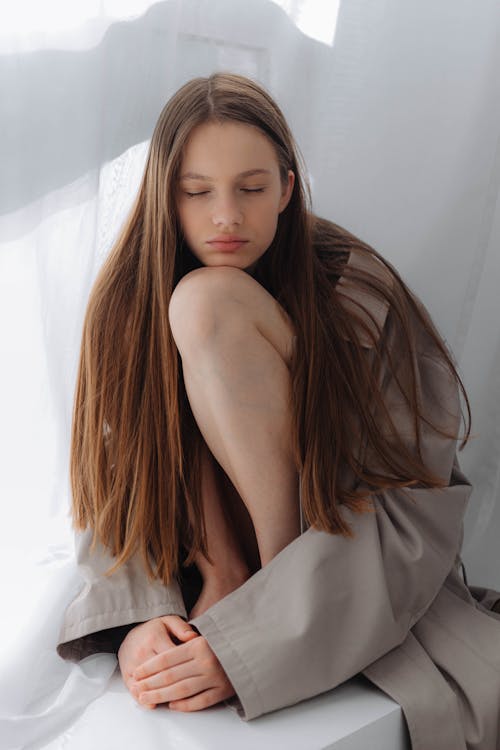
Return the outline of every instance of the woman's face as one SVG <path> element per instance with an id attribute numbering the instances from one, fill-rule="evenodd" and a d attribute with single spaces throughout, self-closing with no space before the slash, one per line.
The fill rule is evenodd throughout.
<path id="1" fill-rule="evenodd" d="M 221 123 L 205 123 L 194 128 L 184 148 L 176 194 L 176 209 L 186 242 L 193 254 L 206 266 L 232 266 L 252 272 L 258 259 L 266 252 L 276 233 L 278 217 L 288 203 L 292 193 L 295 177 L 293 171 L 288 170 L 288 181 L 285 186 L 281 183 L 277 158 L 271 141 L 257 128 L 234 120 Z M 243 242 L 230 244 L 234 238 Z"/>

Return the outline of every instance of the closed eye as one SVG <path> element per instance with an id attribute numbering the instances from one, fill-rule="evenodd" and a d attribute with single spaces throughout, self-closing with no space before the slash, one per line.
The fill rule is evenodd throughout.
<path id="1" fill-rule="evenodd" d="M 249 193 L 259 193 L 264 192 L 264 188 L 258 188 L 254 189 L 242 188 L 242 192 Z M 184 194 L 190 198 L 207 194 L 211 191 L 203 191 L 196 193 L 187 192 Z"/>

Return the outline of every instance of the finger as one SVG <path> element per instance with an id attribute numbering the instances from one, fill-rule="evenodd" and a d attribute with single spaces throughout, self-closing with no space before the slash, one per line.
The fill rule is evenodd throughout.
<path id="1" fill-rule="evenodd" d="M 199 635 L 191 626 L 179 617 L 172 617 L 166 616 L 161 619 L 167 630 L 179 639 L 183 641 L 186 641 Z"/>
<path id="2" fill-rule="evenodd" d="M 166 650 L 174 648 L 178 643 L 179 639 L 172 635 L 165 627 L 160 627 L 155 633 L 154 637 L 153 646 L 153 653 L 158 654 L 163 652 Z"/>
<path id="3" fill-rule="evenodd" d="M 190 649 L 189 651 L 190 642 L 175 647 L 163 652 L 145 661 L 134 670 L 133 676 L 135 680 L 139 680 L 161 671 L 191 660 L 192 656 Z"/>
<path id="4" fill-rule="evenodd" d="M 139 696 L 141 692 L 136 683 L 132 681 L 132 682 L 127 685 L 128 689 L 134 700 L 139 704 Z M 145 706 L 145 708 L 152 709 L 156 707 L 156 703 L 152 703 Z"/>
<path id="5" fill-rule="evenodd" d="M 168 706 L 170 710 L 184 711 L 188 712 L 202 710 L 218 703 L 225 699 L 225 695 L 218 688 L 210 688 L 189 698 L 170 701 Z"/>
<path id="6" fill-rule="evenodd" d="M 155 634 L 153 642 L 153 646 L 151 654 L 146 655 L 142 661 L 143 664 L 147 660 L 159 654 L 171 649 L 175 648 L 177 644 L 176 640 L 173 640 L 168 632 L 164 631 L 165 632 L 159 632 Z"/>
<path id="7" fill-rule="evenodd" d="M 137 666 L 152 658 L 159 653 L 158 649 L 154 648 L 152 642 L 142 642 L 139 647 L 135 642 L 133 645 L 127 644 L 126 649 L 121 651 L 118 658 L 121 673 L 124 679 L 131 679 Z"/>
<path id="8" fill-rule="evenodd" d="M 204 691 L 208 688 L 206 676 L 196 676 L 182 680 L 172 685 L 144 692 L 139 695 L 139 701 L 141 705 L 164 703 L 166 702 L 185 699 L 195 695 L 202 691 Z"/>
<path id="9" fill-rule="evenodd" d="M 135 682 L 134 689 L 138 697 L 143 692 L 172 685 L 181 680 L 191 677 L 201 676 L 202 672 L 198 669 L 195 660 L 188 661 L 167 670 L 164 670 L 141 680 Z"/>

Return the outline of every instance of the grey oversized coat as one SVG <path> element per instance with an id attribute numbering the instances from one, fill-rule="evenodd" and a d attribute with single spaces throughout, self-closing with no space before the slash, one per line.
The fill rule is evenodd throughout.
<path id="1" fill-rule="evenodd" d="M 465 585 L 462 575 L 460 553 L 463 536 L 463 517 L 471 489 L 456 460 L 456 442 L 424 427 L 423 456 L 428 467 L 447 482 L 444 489 L 383 490 L 375 496 L 372 513 L 355 514 L 343 506 L 342 511 L 355 535 L 350 539 L 309 528 L 240 587 L 191 622 L 207 640 L 233 684 L 240 715 L 245 721 L 327 691 L 360 672 L 402 706 L 413 750 L 500 750 L 500 592 Z M 77 561 L 85 585 L 65 611 L 57 646 L 60 657 L 76 661 L 98 651 L 115 650 L 114 636 L 127 631 L 119 627 L 174 613 L 188 619 L 181 583 L 149 582 L 139 559 L 133 558 L 108 579 L 101 574 L 114 562 L 102 546 L 89 555 L 91 533 L 89 528 L 77 537 Z M 414 320 L 418 352 L 419 390 L 430 417 L 456 431 L 459 412 L 458 392 L 419 324 Z M 399 332 L 391 309 L 366 293 L 350 287 L 342 277 L 349 298 L 361 301 L 381 326 L 393 351 L 397 351 Z M 404 434 L 408 416 L 393 380 L 386 378 L 384 397 Z"/>

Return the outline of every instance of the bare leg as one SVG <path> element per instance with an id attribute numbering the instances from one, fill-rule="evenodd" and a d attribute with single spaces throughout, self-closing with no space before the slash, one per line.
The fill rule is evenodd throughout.
<path id="1" fill-rule="evenodd" d="M 196 554 L 195 562 L 203 578 L 203 588 L 195 605 L 189 614 L 190 619 L 202 613 L 212 605 L 237 588 L 250 577 L 249 567 L 239 546 L 221 494 L 220 478 L 216 470 L 213 457 L 205 443 L 202 455 L 202 498 L 207 537 L 208 552 L 211 562 L 201 553 Z"/>
<path id="2" fill-rule="evenodd" d="M 193 414 L 209 448 L 227 474 L 247 508 L 254 526 L 262 565 L 266 564 L 300 533 L 298 475 L 290 450 L 289 372 L 283 351 L 279 351 L 276 342 L 291 341 L 292 333 L 278 313 L 276 301 L 253 279 L 239 270 L 225 267 L 198 269 L 185 277 L 174 291 L 169 312 L 172 331 L 182 357 L 184 380 Z"/>

